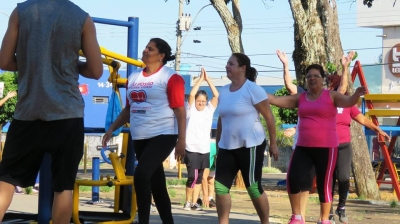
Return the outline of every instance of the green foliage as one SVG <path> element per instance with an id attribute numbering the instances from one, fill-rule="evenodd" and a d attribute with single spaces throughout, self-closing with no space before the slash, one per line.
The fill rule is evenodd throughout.
<path id="1" fill-rule="evenodd" d="M 356 60 L 358 56 L 358 52 L 356 51 L 355 50 L 354 55 L 352 59 L 352 61 Z"/>
<path id="2" fill-rule="evenodd" d="M 326 69 L 328 73 L 328 74 L 332 74 L 338 71 L 337 67 L 338 66 L 330 62 L 329 61 L 326 65 Z M 358 58 L 358 53 L 359 52 L 355 51 L 353 56 L 352 61 L 356 60 L 357 56 Z M 349 66 L 349 68 L 351 64 L 350 62 Z"/>
<path id="3" fill-rule="evenodd" d="M 362 194 L 358 195 L 357 199 L 361 200 L 365 200 L 366 198 L 366 196 Z"/>
<path id="4" fill-rule="evenodd" d="M 396 208 L 397 206 L 397 201 L 394 200 L 390 202 L 390 207 L 392 208 Z"/>
<path id="5" fill-rule="evenodd" d="M 16 102 L 17 102 L 17 97 L 13 97 L 5 102 L 5 103 L 0 109 L 0 125 L 2 125 L 12 120 L 14 114 Z M 17 90 L 17 73 L 11 72 L 6 72 L 8 71 L 5 72 L 0 74 L 0 82 L 4 82 L 4 86 L 3 97 L 6 96 L 8 92 L 12 91 Z"/>
<path id="6" fill-rule="evenodd" d="M 337 72 L 337 68 L 336 65 L 330 62 L 329 61 L 326 65 L 326 68 L 329 74 L 334 73 L 336 70 Z"/>
<path id="7" fill-rule="evenodd" d="M 279 108 L 275 106 L 271 105 L 271 109 L 273 114 L 275 118 L 276 133 L 277 145 L 279 147 L 293 146 L 293 138 L 289 138 L 285 136 L 284 135 L 284 130 L 282 127 L 282 122 L 279 115 Z M 266 131 L 266 135 L 269 136 L 267 127 L 265 119 L 261 116 L 260 118 L 261 122 L 264 127 Z"/>
<path id="8" fill-rule="evenodd" d="M 295 109 L 278 108 L 278 112 L 277 114 L 279 117 L 282 124 L 297 124 L 298 113 L 297 108 Z M 274 95 L 279 96 L 285 96 L 290 95 L 286 87 L 284 87 L 281 89 L 276 91 Z M 297 81 L 295 80 L 294 79 L 293 84 L 297 85 Z"/>
<path id="9" fill-rule="evenodd" d="M 34 187 L 30 186 L 24 189 L 26 194 L 28 195 L 32 194 L 33 188 Z"/>

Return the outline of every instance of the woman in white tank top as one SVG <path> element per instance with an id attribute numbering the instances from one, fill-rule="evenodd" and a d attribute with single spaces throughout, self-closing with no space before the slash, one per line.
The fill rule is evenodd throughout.
<path id="1" fill-rule="evenodd" d="M 184 161 L 187 167 L 188 175 L 188 179 L 186 185 L 186 202 L 184 205 L 184 210 L 202 210 L 201 206 L 196 202 L 200 192 L 200 188 L 204 175 L 203 193 L 204 205 L 208 208 L 208 192 L 207 181 L 210 165 L 210 135 L 214 112 L 218 104 L 218 100 L 219 94 L 216 88 L 212 83 L 205 70 L 202 68 L 200 77 L 197 82 L 193 87 L 189 95 L 188 101 L 186 107 L 187 113 L 186 145 L 186 151 Z M 206 81 L 211 89 L 213 96 L 209 102 L 207 94 L 204 90 L 199 90 L 202 81 Z"/>

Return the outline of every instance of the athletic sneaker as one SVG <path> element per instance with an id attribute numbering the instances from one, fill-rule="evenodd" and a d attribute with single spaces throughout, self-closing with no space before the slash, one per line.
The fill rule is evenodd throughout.
<path id="1" fill-rule="evenodd" d="M 319 221 L 318 220 L 317 224 L 335 224 L 335 223 L 334 219 L 329 219 L 331 220 Z"/>
<path id="2" fill-rule="evenodd" d="M 198 205 L 202 206 L 203 204 L 202 199 L 198 198 L 196 202 Z"/>
<path id="3" fill-rule="evenodd" d="M 183 207 L 184 210 L 191 210 L 191 203 L 190 202 L 186 202 Z"/>
<path id="4" fill-rule="evenodd" d="M 347 224 L 348 222 L 348 218 L 345 212 L 345 209 L 340 209 L 338 208 L 335 213 L 339 216 L 339 221 L 342 223 Z"/>
<path id="5" fill-rule="evenodd" d="M 215 203 L 214 199 L 210 199 L 212 200 L 209 200 L 209 206 L 210 208 L 215 207 L 216 207 L 216 201 Z"/>
<path id="6" fill-rule="evenodd" d="M 317 224 L 330 224 L 334 224 L 334 222 L 332 223 L 331 220 L 327 220 L 323 221 L 318 221 Z"/>
<path id="7" fill-rule="evenodd" d="M 150 212 L 156 212 L 156 209 L 155 204 L 152 203 L 150 207 Z"/>
<path id="8" fill-rule="evenodd" d="M 17 186 L 16 185 L 14 194 L 24 194 L 24 193 L 21 187 Z"/>
<path id="9" fill-rule="evenodd" d="M 304 222 L 303 217 L 301 220 L 297 219 L 295 219 L 295 215 L 292 215 L 290 220 L 288 224 L 305 224 L 305 220 Z"/>
<path id="10" fill-rule="evenodd" d="M 194 205 L 193 203 L 190 209 L 194 211 L 202 211 L 203 210 L 201 206 L 196 203 Z"/>

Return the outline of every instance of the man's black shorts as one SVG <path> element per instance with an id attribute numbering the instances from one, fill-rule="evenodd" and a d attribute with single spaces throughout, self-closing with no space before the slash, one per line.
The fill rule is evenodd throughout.
<path id="1" fill-rule="evenodd" d="M 51 154 L 52 162 L 51 166 L 53 191 L 60 192 L 67 190 L 73 190 L 73 186 L 75 181 L 79 163 L 83 155 L 84 133 L 84 125 L 83 118 L 74 118 L 68 119 L 52 121 L 28 121 L 14 120 L 12 121 L 7 134 L 2 161 L 0 163 L 0 180 L 16 186 L 26 187 L 34 185 L 43 158 L 45 153 Z"/>

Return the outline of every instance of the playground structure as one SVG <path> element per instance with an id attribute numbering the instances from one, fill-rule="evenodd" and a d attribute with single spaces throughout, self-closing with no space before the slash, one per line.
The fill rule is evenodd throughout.
<path id="1" fill-rule="evenodd" d="M 375 125 L 379 126 L 383 131 L 390 132 L 391 137 L 389 145 L 386 144 L 384 137 L 378 134 L 378 143 L 384 159 L 378 163 L 376 179 L 379 187 L 383 183 L 390 184 L 392 185 L 399 201 L 400 201 L 400 191 L 399 174 L 397 170 L 397 164 L 394 162 L 400 162 L 392 157 L 397 137 L 400 133 L 400 109 L 378 109 L 374 107 L 374 103 L 400 103 L 400 94 L 369 94 L 368 86 L 360 62 L 356 60 L 351 76 L 353 83 L 358 75 L 361 86 L 365 87 L 366 91 L 366 94 L 362 100 L 362 104 L 361 108 L 364 115 L 366 115 L 366 107 L 368 110 L 367 114 Z M 379 125 L 378 117 L 396 117 L 398 118 L 396 126 L 385 126 Z M 391 180 L 389 181 L 384 180 L 384 174 L 387 169 Z M 365 129 L 365 135 L 373 135 L 377 134 L 371 130 Z"/>
<path id="2" fill-rule="evenodd" d="M 116 153 L 112 152 L 109 155 L 116 176 L 113 178 L 107 177 L 107 180 L 77 180 L 75 184 L 74 191 L 73 217 L 74 223 L 80 223 L 80 221 L 88 221 L 100 223 L 132 223 L 136 214 L 136 195 L 133 186 L 134 182 L 133 178 L 135 158 L 135 153 L 132 145 L 129 140 L 130 137 L 128 125 L 122 131 L 123 138 L 122 145 L 122 154 L 119 158 Z M 117 73 L 120 66 L 120 61 L 127 63 L 127 76 L 138 67 L 145 67 L 143 63 L 134 59 L 138 54 L 138 29 L 139 19 L 136 17 L 129 17 L 127 22 L 100 18 L 92 18 L 95 23 L 119 26 L 123 26 L 128 28 L 128 46 L 127 57 L 110 51 L 101 47 L 101 53 L 104 57 L 102 58 L 103 64 L 108 65 L 110 75 L 108 80 L 112 85 L 112 91 L 116 92 L 121 103 L 121 97 L 119 93 L 119 87 L 124 87 L 128 78 L 123 78 Z M 3 220 L 23 219 L 28 220 L 36 220 L 34 223 L 44 224 L 51 223 L 51 213 L 53 193 L 51 186 L 51 156 L 46 154 L 42 162 L 40 170 L 40 187 L 38 205 L 38 214 L 26 214 L 6 213 Z M 115 186 L 114 212 L 108 213 L 99 213 L 91 214 L 87 212 L 79 212 L 79 185 L 94 186 Z M 105 133 L 105 127 L 85 127 L 85 133 Z M 128 204 L 122 202 L 128 199 Z M 124 213 L 118 213 L 121 209 Z M 80 56 L 84 56 L 81 51 Z"/>

